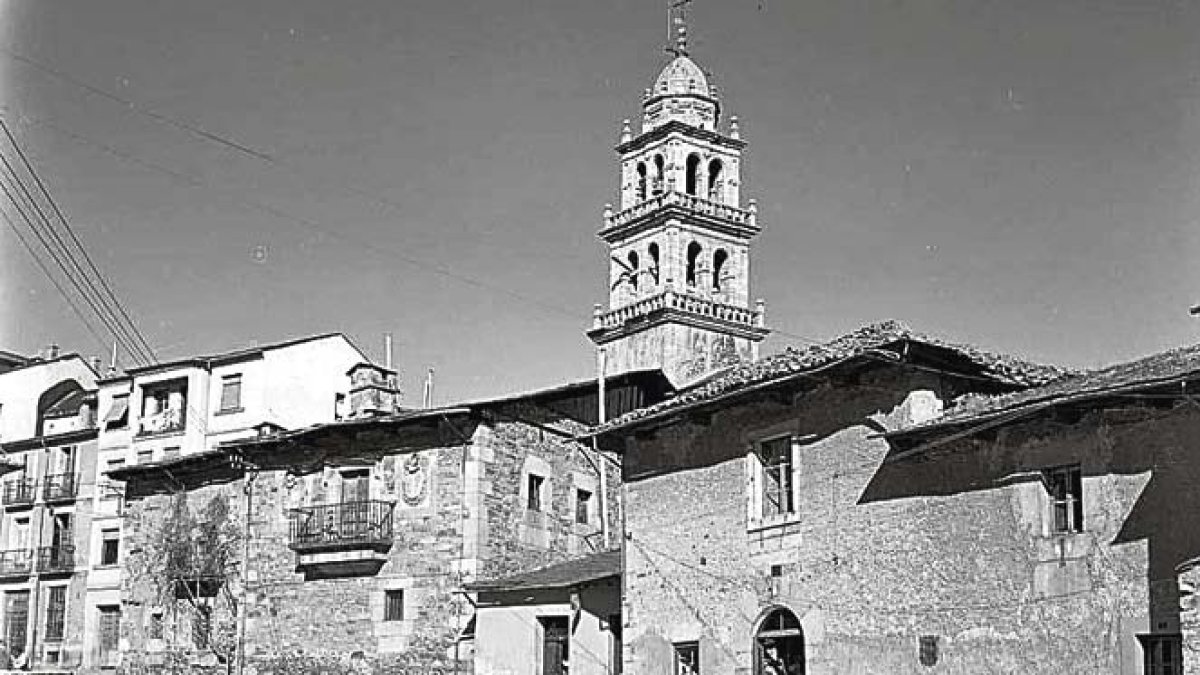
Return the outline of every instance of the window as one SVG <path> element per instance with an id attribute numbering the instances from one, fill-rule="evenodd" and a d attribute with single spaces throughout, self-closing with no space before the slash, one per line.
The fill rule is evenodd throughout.
<path id="1" fill-rule="evenodd" d="M 691 242 L 687 249 L 687 261 L 685 275 L 685 281 L 688 286 L 695 286 L 697 282 L 697 267 L 698 259 L 702 251 L 700 244 L 696 242 Z"/>
<path id="2" fill-rule="evenodd" d="M 112 403 L 104 419 L 104 427 L 107 429 L 114 429 L 125 428 L 128 423 L 129 393 L 114 395 Z"/>
<path id="3" fill-rule="evenodd" d="M 648 254 L 650 258 L 650 268 L 649 270 L 653 278 L 654 283 L 658 285 L 659 279 L 659 273 L 660 251 L 658 244 L 653 242 L 648 245 Z"/>
<path id="4" fill-rule="evenodd" d="M 100 558 L 100 566 L 114 566 L 118 564 L 119 560 L 119 529 L 112 528 L 102 530 L 101 535 Z"/>
<path id="5" fill-rule="evenodd" d="M 576 489 L 576 508 L 575 519 L 577 524 L 588 524 L 590 521 L 590 513 L 592 497 L 592 492 L 582 489 Z"/>
<path id="6" fill-rule="evenodd" d="M 613 675 L 620 675 L 622 671 L 623 645 L 623 626 L 620 614 L 608 615 L 608 625 L 612 638 L 611 644 L 612 650 L 610 660 Z"/>
<path id="7" fill-rule="evenodd" d="M 242 378 L 241 373 L 222 377 L 221 397 L 218 412 L 228 412 L 241 410 L 241 390 Z"/>
<path id="8" fill-rule="evenodd" d="M 5 593 L 5 635 L 8 648 L 11 654 L 19 654 L 25 651 L 27 640 L 27 628 L 29 609 L 29 591 L 10 591 Z"/>
<path id="9" fill-rule="evenodd" d="M 103 482 L 98 485 L 101 499 L 118 499 L 124 494 L 120 483 L 111 478 L 107 478 Z M 105 473 L 120 469 L 125 466 L 125 458 L 109 459 L 106 463 Z"/>
<path id="10" fill-rule="evenodd" d="M 688 195 L 697 195 L 701 160 L 698 155 L 693 154 L 688 156 L 685 166 L 686 171 L 685 182 L 685 188 Z"/>
<path id="11" fill-rule="evenodd" d="M 1083 532 L 1083 510 L 1081 472 L 1079 465 L 1074 465 L 1045 470 L 1043 474 L 1045 485 L 1051 501 L 1052 517 L 1052 532 L 1059 533 Z"/>
<path id="12" fill-rule="evenodd" d="M 97 606 L 98 614 L 98 628 L 99 638 L 98 643 L 102 664 L 111 663 L 115 656 L 119 647 L 121 610 L 118 605 Z"/>
<path id="13" fill-rule="evenodd" d="M 721 290 L 722 286 L 724 270 L 729 257 L 728 252 L 723 249 L 719 249 L 714 253 L 713 272 L 712 282 L 714 290 Z"/>
<path id="14" fill-rule="evenodd" d="M 181 446 L 172 446 L 163 448 L 163 461 L 170 460 L 179 457 L 181 450 Z"/>
<path id="15" fill-rule="evenodd" d="M 185 378 L 176 381 L 145 386 L 142 390 L 142 410 L 139 434 L 152 434 L 173 432 L 183 430 L 185 426 L 187 399 L 187 382 Z"/>
<path id="16" fill-rule="evenodd" d="M 62 641 L 64 634 L 66 596 L 67 586 L 53 586 L 48 589 L 47 610 L 46 616 L 45 639 L 49 642 L 58 642 Z"/>
<path id="17" fill-rule="evenodd" d="M 154 457 L 154 453 L 153 449 L 143 449 L 137 451 L 137 464 L 141 465 L 153 462 Z"/>
<path id="18" fill-rule="evenodd" d="M 637 165 L 637 183 L 636 198 L 638 202 L 646 200 L 647 196 L 647 169 L 644 162 L 639 162 Z"/>
<path id="19" fill-rule="evenodd" d="M 630 276 L 630 282 L 632 287 L 635 291 L 638 289 L 639 277 L 639 257 L 636 251 L 631 251 L 628 256 L 628 273 Z"/>
<path id="20" fill-rule="evenodd" d="M 567 675 L 569 660 L 569 623 L 567 617 L 539 617 L 539 623 L 541 624 L 543 641 L 542 660 L 542 675 Z"/>
<path id="21" fill-rule="evenodd" d="M 709 164 L 708 179 L 708 198 L 712 201 L 722 201 L 722 180 L 723 166 L 721 161 L 717 159 L 713 159 Z"/>
<path id="22" fill-rule="evenodd" d="M 675 667 L 675 675 L 699 675 L 700 671 L 699 646 L 698 642 L 693 642 L 674 643 Z"/>
<path id="23" fill-rule="evenodd" d="M 386 590 L 385 595 L 384 621 L 404 621 L 404 594 L 403 590 Z"/>
<path id="24" fill-rule="evenodd" d="M 792 481 L 792 438 L 787 436 L 759 443 L 756 453 L 760 466 L 761 498 L 761 513 L 762 517 L 793 513 L 795 509 Z"/>
<path id="25" fill-rule="evenodd" d="M 1181 636 L 1176 634 L 1172 635 L 1160 635 L 1139 635 L 1138 639 L 1142 644 L 1144 659 L 1144 675 L 1182 675 L 1182 665 Z"/>
<path id="26" fill-rule="evenodd" d="M 654 197 L 663 193 L 664 189 L 665 160 L 663 155 L 659 154 L 654 156 L 654 167 L 655 171 L 653 179 L 652 190 Z"/>
<path id="27" fill-rule="evenodd" d="M 164 631 L 164 616 L 162 611 L 155 611 L 151 613 L 148 631 L 149 639 L 155 640 L 159 640 L 163 639 Z"/>
<path id="28" fill-rule="evenodd" d="M 529 474 L 527 481 L 528 496 L 527 497 L 527 509 L 530 511 L 543 511 L 542 496 L 542 491 L 545 479 L 541 476 L 534 474 Z"/>

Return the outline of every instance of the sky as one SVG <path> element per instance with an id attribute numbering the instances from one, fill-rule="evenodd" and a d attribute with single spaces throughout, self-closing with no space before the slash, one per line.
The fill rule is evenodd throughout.
<path id="1" fill-rule="evenodd" d="M 343 330 L 373 358 L 382 359 L 383 333 L 393 333 L 403 389 L 416 401 L 426 368 L 434 367 L 441 402 L 527 389 L 592 376 L 594 357 L 585 335 L 594 303 L 606 301 L 606 252 L 596 236 L 605 202 L 615 202 L 620 120 L 639 117 L 641 94 L 665 63 L 666 0 L 205 0 L 0 0 L 0 111 L 160 359 L 211 353 L 308 334 Z M 764 230 L 752 248 L 752 293 L 767 301 L 768 325 L 780 330 L 764 347 L 765 354 L 891 317 L 948 339 L 1078 368 L 1105 364 L 1200 340 L 1200 322 L 1187 313 L 1200 294 L 1200 5 L 1183 0 L 694 0 L 689 13 L 690 51 L 720 88 L 725 114 L 736 114 L 748 146 L 742 193 L 757 200 Z M 31 353 L 52 342 L 87 355 L 105 355 L 6 227 L 0 230 L 0 349 Z M 251 153 L 205 137 L 196 130 L 239 144 Z"/>

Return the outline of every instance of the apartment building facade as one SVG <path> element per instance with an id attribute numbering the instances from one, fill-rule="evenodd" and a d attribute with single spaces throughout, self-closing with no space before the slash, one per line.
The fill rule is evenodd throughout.
<path id="1" fill-rule="evenodd" d="M 87 574 L 94 551 L 90 535 L 96 488 L 94 481 L 98 428 L 96 422 L 97 388 L 94 366 L 75 354 L 60 356 L 52 352 L 41 358 L 14 360 L 0 376 L 0 449 L 4 451 L 3 477 L 0 481 L 0 507 L 4 510 L 0 526 L 0 614 L 2 618 L 0 666 L 31 669 L 77 668 L 83 664 L 86 656 L 83 643 Z"/>

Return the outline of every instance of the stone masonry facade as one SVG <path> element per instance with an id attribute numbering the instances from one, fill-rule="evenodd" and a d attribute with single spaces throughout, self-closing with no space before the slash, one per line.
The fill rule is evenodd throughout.
<path id="1" fill-rule="evenodd" d="M 630 440 L 626 460 L 625 672 L 637 675 L 673 673 L 674 645 L 698 641 L 702 672 L 751 673 L 757 625 L 772 608 L 787 608 L 800 619 L 808 675 L 832 673 L 1142 673 L 1141 640 L 1180 632 L 1175 566 L 1200 547 L 1200 534 L 1177 525 L 1195 511 L 1200 462 L 1188 450 L 1200 419 L 1193 407 L 1164 412 L 1132 410 L 1032 423 L 988 438 L 960 442 L 928 455 L 892 462 L 881 429 L 898 426 L 912 391 L 948 397 L 946 378 L 894 366 L 840 382 L 827 382 L 792 399 L 765 397 Z M 775 520 L 757 518 L 752 506 L 755 443 L 784 434 L 799 439 L 794 515 Z M 1052 533 L 1043 470 L 1075 462 L 1083 467 L 1083 531 Z M 1184 631 L 1194 630 L 1194 616 L 1188 615 Z"/>
<path id="2" fill-rule="evenodd" d="M 259 673 L 340 672 L 361 669 L 399 673 L 472 672 L 471 643 L 461 639 L 474 611 L 460 587 L 467 581 L 519 572 L 587 553 L 600 546 L 598 499 L 599 481 L 586 447 L 568 437 L 584 428 L 549 409 L 519 401 L 447 421 L 433 440 L 359 454 L 351 445 L 339 452 L 322 450 L 319 458 L 303 447 L 292 460 L 276 457 L 278 467 L 186 489 L 195 511 L 216 495 L 230 503 L 232 521 L 242 523 L 246 481 L 251 483 L 250 556 L 244 568 L 237 562 L 228 570 L 227 581 L 233 599 L 246 598 L 245 652 L 248 666 Z M 145 581 L 145 549 L 173 496 L 164 494 L 131 499 L 125 514 L 129 572 L 123 580 L 122 636 L 126 639 L 124 661 L 127 672 L 174 663 L 218 666 L 197 644 L 191 624 L 184 619 L 174 624 L 151 615 L 171 615 Z M 298 570 L 298 553 L 293 550 L 295 510 L 336 501 L 350 475 L 367 471 L 370 499 L 390 504 L 395 539 L 376 569 L 326 573 L 322 564 Z M 609 527 L 619 526 L 615 506 L 620 476 L 614 462 L 603 461 L 610 488 Z M 531 472 L 542 478 L 541 510 L 530 511 L 528 489 Z M 594 499 L 587 524 L 579 521 L 579 489 Z M 236 627 L 234 613 L 212 621 Z M 390 596 L 401 598 L 402 608 L 384 606 Z M 424 488 L 411 476 L 425 471 Z"/>

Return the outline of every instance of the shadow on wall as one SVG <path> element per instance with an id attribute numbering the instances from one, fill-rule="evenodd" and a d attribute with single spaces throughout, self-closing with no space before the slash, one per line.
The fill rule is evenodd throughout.
<path id="1" fill-rule="evenodd" d="M 1172 409 L 1133 407 L 1071 412 L 1055 412 L 936 447 L 928 453 L 895 457 L 914 447 L 895 445 L 877 469 L 858 500 L 859 504 L 925 497 L 943 497 L 1036 483 L 1047 511 L 1051 500 L 1048 468 L 1078 465 L 1083 481 L 1084 520 L 1080 531 L 1096 535 L 1096 544 L 1111 547 L 1145 541 L 1149 557 L 1144 571 L 1150 584 L 1150 612 L 1154 629 L 1162 629 L 1162 620 L 1177 626 L 1179 609 L 1175 578 L 1176 566 L 1200 553 L 1200 454 L 1195 453 L 1195 438 L 1200 437 L 1200 409 L 1187 405 Z M 1043 539 L 1061 536 L 1049 531 Z"/>

